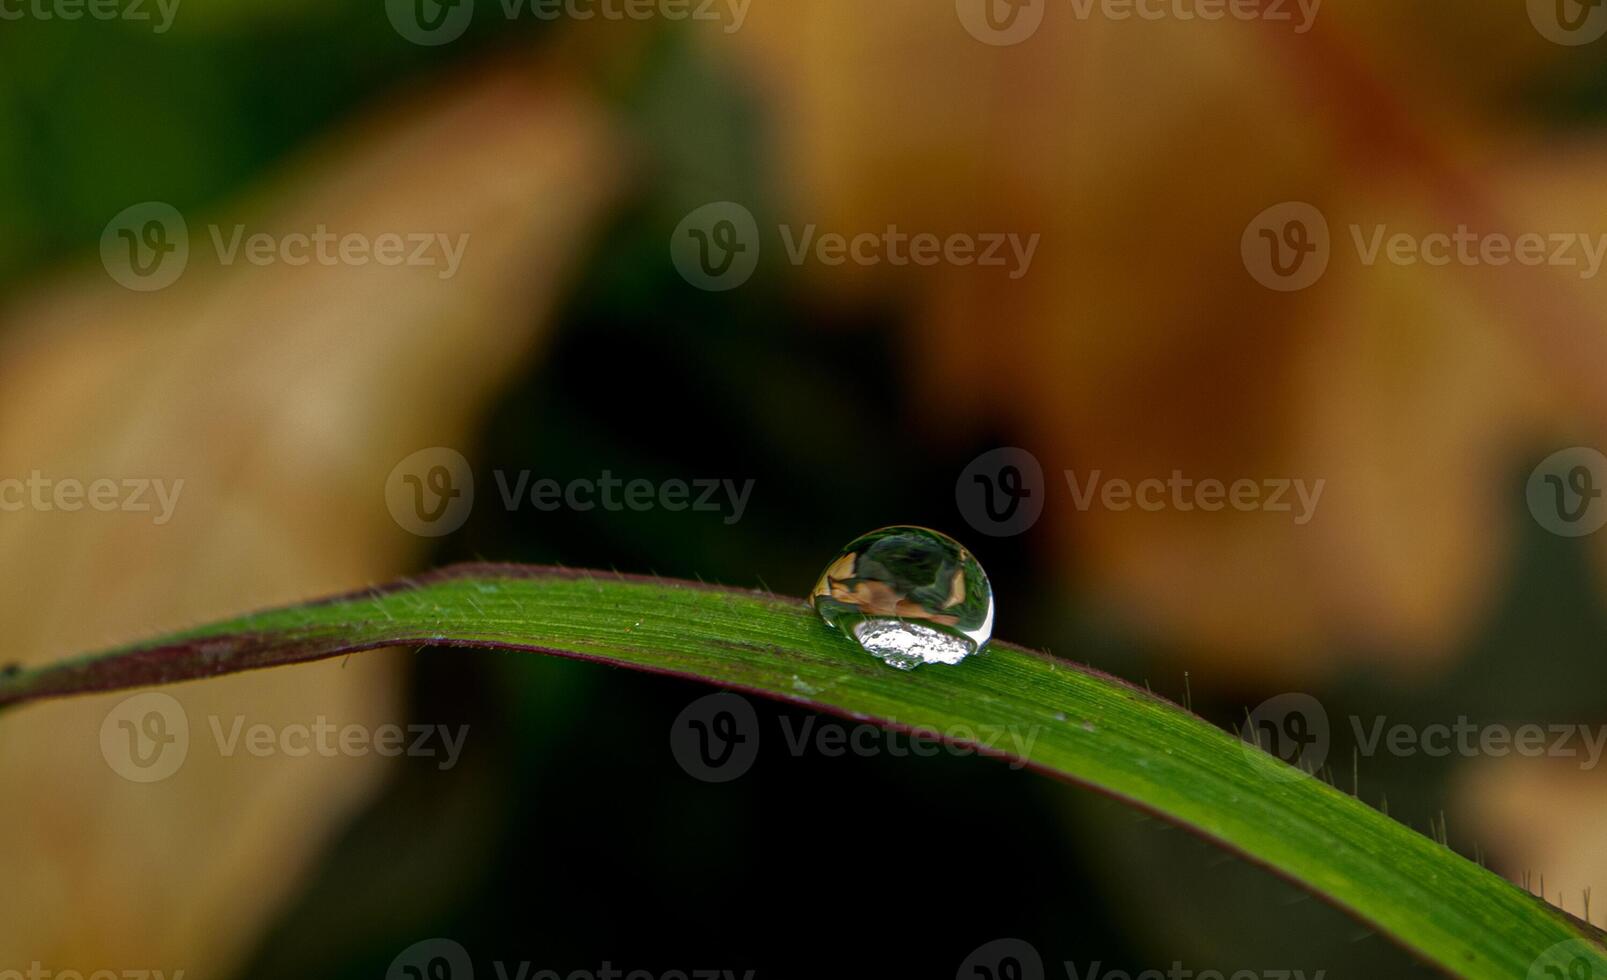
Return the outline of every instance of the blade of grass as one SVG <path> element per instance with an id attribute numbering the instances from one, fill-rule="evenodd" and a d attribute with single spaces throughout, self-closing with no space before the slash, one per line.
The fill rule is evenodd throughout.
<path id="1" fill-rule="evenodd" d="M 798 600 L 687 583 L 547 568 L 475 564 L 320 602 L 262 612 L 84 658 L 0 676 L 0 707 L 46 698 L 188 680 L 383 647 L 425 644 L 535 651 L 694 678 L 898 729 L 960 742 L 1118 797 L 1193 830 L 1312 889 L 1448 971 L 1471 977 L 1543 977 L 1554 959 L 1562 977 L 1577 959 L 1596 976 L 1607 976 L 1607 955 L 1599 932 L 1316 778 L 1305 777 L 1170 702 L 1112 677 L 1003 642 L 955 667 L 924 667 L 911 672 L 889 669 L 825 626 Z M 964 731 L 1013 734 L 986 747 L 955 735 Z"/>

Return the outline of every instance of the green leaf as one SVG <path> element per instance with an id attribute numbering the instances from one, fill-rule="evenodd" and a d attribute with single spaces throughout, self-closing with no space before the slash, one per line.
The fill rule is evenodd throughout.
<path id="1" fill-rule="evenodd" d="M 477 565 L 453 567 L 415 580 L 310 604 L 259 613 L 74 661 L 0 675 L 0 704 L 199 678 L 389 646 L 424 644 L 537 651 L 695 678 L 857 719 L 977 747 L 1112 795 L 1183 825 L 1314 890 L 1450 972 L 1471 977 L 1607 977 L 1603 934 L 1318 779 L 1303 775 L 1167 701 L 1116 679 L 1040 653 L 998 642 L 955 667 L 927 666 L 908 672 L 888 668 L 821 623 L 801 600 L 685 583 L 547 568 Z M 1001 731 L 1011 736 L 980 746 Z"/>

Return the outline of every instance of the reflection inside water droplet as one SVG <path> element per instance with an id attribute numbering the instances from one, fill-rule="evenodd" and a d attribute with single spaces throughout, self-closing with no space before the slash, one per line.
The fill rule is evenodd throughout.
<path id="1" fill-rule="evenodd" d="M 813 590 L 809 600 L 826 623 L 853 636 L 866 651 L 894 667 L 907 670 L 924 663 L 954 664 L 982 650 L 991 637 L 994 615 L 992 587 L 976 559 L 954 539 L 933 530 L 910 526 L 894 526 L 873 531 L 852 541 L 831 561 Z"/>

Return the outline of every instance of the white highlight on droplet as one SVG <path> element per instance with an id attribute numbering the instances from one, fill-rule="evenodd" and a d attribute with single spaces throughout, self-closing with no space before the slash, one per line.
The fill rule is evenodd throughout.
<path id="1" fill-rule="evenodd" d="M 863 648 L 893 667 L 909 670 L 921 664 L 939 663 L 951 665 L 958 663 L 973 652 L 975 646 L 963 639 L 915 622 L 893 619 L 867 619 L 855 624 L 852 628 L 855 637 Z"/>

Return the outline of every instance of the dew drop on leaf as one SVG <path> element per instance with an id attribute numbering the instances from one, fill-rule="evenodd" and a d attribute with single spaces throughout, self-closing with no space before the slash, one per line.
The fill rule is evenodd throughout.
<path id="1" fill-rule="evenodd" d="M 994 598 L 988 579 L 976 559 L 959 542 L 937 531 L 915 526 L 892 526 L 872 531 L 850 542 L 830 562 L 812 591 L 809 601 L 827 624 L 854 638 L 863 649 L 897 669 L 910 669 L 926 663 L 955 664 L 983 649 L 991 637 L 994 619 Z"/>

